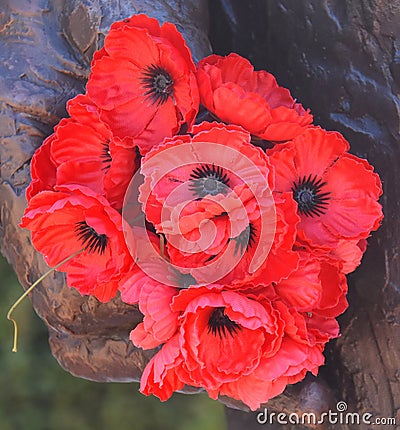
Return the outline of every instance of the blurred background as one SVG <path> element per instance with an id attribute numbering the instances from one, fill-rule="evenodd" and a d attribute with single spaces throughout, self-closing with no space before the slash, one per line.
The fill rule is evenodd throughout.
<path id="1" fill-rule="evenodd" d="M 97 383 L 75 378 L 63 370 L 51 355 L 45 326 L 33 310 L 29 299 L 25 300 L 14 313 L 19 329 L 18 353 L 11 352 L 13 337 L 12 324 L 6 318 L 7 311 L 23 291 L 14 273 L 4 258 L 0 254 L 0 283 L 1 287 L 0 318 L 0 430 L 108 430 L 112 429 L 129 430 L 221 430 L 227 429 L 223 405 L 208 398 L 206 394 L 194 395 L 175 394 L 169 401 L 162 403 L 155 397 L 146 397 L 138 392 L 138 383 L 121 384 L 113 383 Z"/>

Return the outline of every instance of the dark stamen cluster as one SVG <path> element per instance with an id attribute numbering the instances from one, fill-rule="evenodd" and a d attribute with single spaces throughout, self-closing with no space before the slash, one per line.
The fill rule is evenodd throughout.
<path id="1" fill-rule="evenodd" d="M 245 251 L 252 247 L 255 242 L 256 233 L 256 229 L 251 223 L 236 237 L 231 239 L 236 241 L 234 254 L 236 255 L 239 251 L 241 255 Z"/>
<path id="2" fill-rule="evenodd" d="M 199 197 L 202 198 L 208 195 L 227 194 L 229 187 L 229 179 L 222 167 L 213 165 L 204 164 L 194 169 L 190 176 L 190 180 L 189 189 Z"/>
<path id="3" fill-rule="evenodd" d="M 294 183 L 292 188 L 293 196 L 297 203 L 300 214 L 307 216 L 319 216 L 325 213 L 327 209 L 330 193 L 331 192 L 323 192 L 323 187 L 327 184 L 316 176 L 312 177 L 311 173 L 308 177 L 305 176 Z"/>
<path id="4" fill-rule="evenodd" d="M 91 227 L 84 221 L 80 221 L 75 224 L 75 231 L 79 240 L 81 241 L 84 248 L 88 253 L 98 253 L 101 255 L 104 253 L 108 243 L 108 237 L 104 234 L 99 234 Z"/>
<path id="5" fill-rule="evenodd" d="M 100 156 L 102 160 L 102 161 L 105 165 L 103 169 L 104 170 L 106 170 L 110 168 L 112 161 L 112 159 L 109 146 L 110 142 L 108 139 L 107 141 L 102 143 L 101 155 Z"/>
<path id="6" fill-rule="evenodd" d="M 218 334 L 220 338 L 225 337 L 229 334 L 233 337 L 241 328 L 238 324 L 230 319 L 225 313 L 225 307 L 217 307 L 212 313 L 209 319 L 208 324 L 208 333 L 212 333 L 215 337 Z"/>
<path id="7" fill-rule="evenodd" d="M 164 104 L 173 93 L 173 80 L 167 71 L 161 67 L 153 64 L 147 67 L 142 74 L 141 81 L 145 90 L 146 90 L 144 95 L 150 99 L 153 104 L 157 104 L 157 106 Z"/>

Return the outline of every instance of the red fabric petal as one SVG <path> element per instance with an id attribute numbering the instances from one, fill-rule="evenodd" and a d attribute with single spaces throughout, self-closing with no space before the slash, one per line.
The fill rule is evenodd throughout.
<path id="1" fill-rule="evenodd" d="M 183 388 L 184 383 L 180 381 L 176 374 L 174 367 L 178 365 L 182 360 L 180 356 L 180 352 L 178 336 L 176 336 L 165 344 L 161 350 L 150 360 L 143 372 L 140 383 L 140 391 L 146 395 L 154 394 L 162 401 L 166 401 L 174 392 Z"/>
<path id="2" fill-rule="evenodd" d="M 248 94 L 238 86 L 232 86 L 235 84 L 225 85 L 215 89 L 213 93 L 213 103 L 215 111 L 219 113 L 218 117 L 224 122 L 242 125 L 245 124 L 245 128 L 250 132 L 257 135 L 262 134 L 265 124 L 269 122 L 271 117 L 269 112 L 268 105 L 262 97 L 255 94 Z M 226 107 L 233 104 L 236 108 L 228 111 Z"/>
<path id="3" fill-rule="evenodd" d="M 56 139 L 55 134 L 53 134 L 47 138 L 34 154 L 31 161 L 31 178 L 32 180 L 26 191 L 26 197 L 28 202 L 38 193 L 45 190 L 53 190 L 56 183 L 56 167 L 51 159 L 51 146 L 55 139 Z"/>
<path id="4" fill-rule="evenodd" d="M 279 87 L 274 77 L 265 71 L 255 71 L 250 62 L 244 58 L 232 53 L 226 57 L 212 55 L 201 60 L 198 65 L 197 77 L 202 104 L 215 115 L 225 122 L 240 125 L 253 134 L 265 139 L 278 141 L 291 139 L 302 132 L 303 127 L 311 123 L 313 119 L 312 115 L 295 102 L 287 89 Z"/>
<path id="5" fill-rule="evenodd" d="M 342 313 L 347 309 L 348 305 L 346 298 L 348 288 L 347 285 L 346 277 L 340 270 L 338 266 L 322 262 L 321 267 L 320 277 L 322 285 L 322 293 L 321 300 L 317 308 L 313 310 L 313 312 L 325 317 L 336 317 Z"/>
<path id="6" fill-rule="evenodd" d="M 365 168 L 365 164 L 359 161 L 360 159 L 354 156 L 346 155 L 336 162 L 326 175 L 327 189 L 331 194 L 331 200 L 329 208 L 329 217 L 325 221 L 327 225 L 334 233 L 343 237 L 352 238 L 357 238 L 366 237 L 371 230 L 375 230 L 378 226 L 382 218 L 382 207 L 377 201 L 382 191 L 380 184 L 377 186 L 378 177 L 369 169 Z"/>
<path id="7" fill-rule="evenodd" d="M 282 378 L 272 381 L 267 381 L 257 378 L 253 375 L 248 375 L 232 382 L 223 384 L 220 389 L 220 394 L 229 396 L 230 397 L 242 401 L 253 411 L 257 410 L 261 404 L 265 403 L 272 398 L 282 393 L 286 387 L 287 383 L 288 383 L 286 378 Z"/>
<path id="8" fill-rule="evenodd" d="M 311 336 L 315 338 L 316 343 L 319 343 L 323 345 L 331 339 L 338 338 L 340 330 L 339 325 L 336 319 L 332 318 L 326 318 L 316 314 L 310 314 L 308 317 L 306 314 L 305 318 L 307 322 L 307 328 Z"/>
<path id="9" fill-rule="evenodd" d="M 142 131 L 136 134 L 135 143 L 139 148 L 143 156 L 153 147 L 163 142 L 164 138 L 173 136 L 174 134 L 178 132 L 181 122 L 179 119 L 179 115 L 175 106 L 172 100 L 168 99 L 164 104 L 160 105 L 152 117 L 151 116 Z M 128 134 L 127 130 L 125 133 Z"/>
<path id="10" fill-rule="evenodd" d="M 102 169 L 104 165 L 101 160 L 96 161 L 92 160 L 74 160 L 72 159 L 59 165 L 57 169 L 57 184 L 60 185 L 79 184 L 89 188 L 100 195 L 104 193 L 103 178 Z"/>
<path id="11" fill-rule="evenodd" d="M 289 305 L 293 306 L 300 311 L 309 311 L 319 303 L 322 292 L 322 286 L 319 278 L 320 268 L 320 264 L 315 260 L 310 258 L 308 259 L 304 258 L 300 262 L 298 269 L 292 273 L 287 279 L 281 280 L 275 287 L 277 294 Z"/>
<path id="12" fill-rule="evenodd" d="M 130 61 L 126 59 L 122 59 L 118 60 L 118 67 L 116 70 L 116 64 L 114 59 L 110 57 L 104 57 L 93 66 L 92 73 L 87 84 L 87 92 L 90 97 L 101 109 L 110 110 L 114 109 L 119 106 L 129 102 L 132 99 L 140 98 L 141 102 L 144 100 L 143 95 L 146 91 L 143 87 L 141 80 L 140 69 Z"/>
<path id="13" fill-rule="evenodd" d="M 70 118 L 63 121 L 57 129 L 56 133 L 56 137 L 51 147 L 51 156 L 53 161 L 57 166 L 66 161 L 77 159 L 88 159 L 93 158 L 99 160 L 101 159 L 102 151 L 106 143 L 112 139 L 112 135 L 110 131 L 104 124 L 99 126 L 99 120 L 93 114 L 91 123 L 87 124 L 83 123 L 88 119 L 83 113 L 83 116 L 75 116 L 75 119 Z"/>
<path id="14" fill-rule="evenodd" d="M 151 64 L 159 64 L 159 51 L 157 48 L 155 41 L 147 29 L 129 26 L 123 26 L 123 27 L 111 29 L 107 35 L 104 42 L 104 48 L 109 56 L 113 59 L 121 60 L 128 59 L 139 69 Z M 97 61 L 93 68 L 95 71 L 95 68 L 100 61 Z"/>

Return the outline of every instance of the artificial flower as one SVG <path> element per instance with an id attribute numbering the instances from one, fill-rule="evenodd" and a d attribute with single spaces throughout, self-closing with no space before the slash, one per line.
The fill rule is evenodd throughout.
<path id="1" fill-rule="evenodd" d="M 342 267 L 334 261 L 324 258 L 317 259 L 313 255 L 302 252 L 298 268 L 287 277 L 279 282 L 274 284 L 276 295 L 282 299 L 287 305 L 292 307 L 301 312 L 309 312 L 318 314 L 324 317 L 335 318 L 347 309 L 348 304 L 346 299 L 347 289 L 346 277 L 342 271 Z"/>
<path id="2" fill-rule="evenodd" d="M 250 144 L 250 135 L 240 127 L 213 123 L 203 123 L 193 128 L 193 136 L 185 135 L 167 140 L 146 155 L 142 163 L 141 172 L 144 176 L 144 182 L 140 189 L 140 199 L 147 220 L 153 223 L 158 233 L 165 235 L 171 262 L 184 272 L 189 273 L 200 283 L 218 282 L 242 261 L 247 261 L 248 265 L 233 273 L 234 283 L 247 277 L 251 261 L 255 259 L 253 273 L 262 265 L 275 238 L 279 241 L 282 251 L 293 255 L 294 225 L 299 220 L 293 211 L 293 222 L 286 236 L 280 228 L 286 229 L 287 221 L 281 220 L 277 223 L 279 232 L 275 232 L 276 223 L 275 202 L 271 191 L 272 173 L 264 152 Z M 252 247 L 251 259 L 244 259 L 243 254 Z M 293 270 L 291 258 L 287 258 L 287 271 Z M 298 258 L 294 256 L 294 267 Z"/>
<path id="3" fill-rule="evenodd" d="M 108 301 L 116 295 L 121 275 L 131 261 L 131 257 L 125 243 L 122 227 L 122 219 L 120 214 L 108 204 L 102 196 L 97 195 L 89 189 L 78 185 L 56 186 L 54 191 L 44 191 L 31 198 L 20 225 L 32 232 L 32 243 L 37 250 L 42 253 L 46 262 L 50 266 L 54 266 L 60 263 L 65 259 L 80 251 L 77 255 L 57 269 L 67 273 L 67 286 L 76 288 L 83 295 L 93 295 L 103 302 Z"/>
<path id="4" fill-rule="evenodd" d="M 237 292 L 221 290 L 221 286 L 211 285 L 194 289 L 183 290 L 173 299 L 172 310 L 181 311 L 179 334 L 166 343 L 150 362 L 144 372 L 141 383 L 141 391 L 148 394 L 162 395 L 161 399 L 165 400 L 182 382 L 193 386 L 204 387 L 212 398 L 216 398 L 220 395 L 226 395 L 244 402 L 253 410 L 257 409 L 260 405 L 283 391 L 287 384 L 303 379 L 308 370 L 317 373 L 319 367 L 323 362 L 320 345 L 312 344 L 305 334 L 298 334 L 293 324 L 294 319 L 288 308 L 281 302 L 274 303 L 266 300 L 259 302 Z M 167 390 L 161 389 L 165 385 L 169 386 Z"/>
<path id="5" fill-rule="evenodd" d="M 293 99 L 288 89 L 278 85 L 273 75 L 265 71 L 256 71 L 248 60 L 232 52 L 227 56 L 212 55 L 203 59 L 198 63 L 197 78 L 199 87 L 201 102 L 210 112 L 222 121 L 229 124 L 239 124 L 252 134 L 264 140 L 279 142 L 289 140 L 301 133 L 305 127 L 312 123 L 312 115 Z"/>
<path id="6" fill-rule="evenodd" d="M 378 201 L 383 189 L 379 177 L 367 161 L 348 153 L 349 144 L 339 133 L 326 131 L 319 127 L 308 128 L 308 129 L 290 142 L 275 147 L 268 151 L 269 159 L 274 166 L 275 176 L 275 192 L 292 192 L 297 203 L 300 220 L 298 227 L 298 236 L 302 244 L 307 244 L 310 249 L 325 247 L 335 249 L 343 239 L 357 241 L 367 238 L 371 231 L 378 229 L 382 216 L 382 208 Z"/>
<path id="7" fill-rule="evenodd" d="M 68 107 L 72 117 L 62 121 L 55 131 L 51 144 L 51 159 L 56 168 L 56 181 L 58 185 L 77 184 L 88 187 L 97 193 L 105 196 L 111 205 L 117 210 L 121 209 L 126 190 L 129 183 L 138 167 L 138 156 L 135 148 L 127 148 L 121 144 L 121 140 L 113 135 L 109 127 L 100 120 L 97 112 L 87 96 L 79 95 L 69 102 Z"/>
<path id="8" fill-rule="evenodd" d="M 143 154 L 167 137 L 173 136 L 183 127 L 191 128 L 198 110 L 199 98 L 195 74 L 195 67 L 189 50 L 184 40 L 173 24 L 164 23 L 161 27 L 156 20 L 145 15 L 134 15 L 129 19 L 113 24 L 104 41 L 104 46 L 94 57 L 91 73 L 87 85 L 87 94 L 99 108 L 101 119 L 109 125 L 114 135 L 122 139 L 129 145 L 133 139 Z"/>

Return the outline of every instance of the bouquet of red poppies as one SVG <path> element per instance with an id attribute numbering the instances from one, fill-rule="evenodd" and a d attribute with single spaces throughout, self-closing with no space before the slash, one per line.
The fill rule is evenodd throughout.
<path id="1" fill-rule="evenodd" d="M 32 181 L 27 191 L 28 204 L 21 225 L 31 231 L 33 245 L 43 254 L 47 263 L 66 273 L 67 285 L 106 303 L 118 294 L 125 303 L 138 305 L 144 320 L 130 332 L 130 339 L 137 347 L 155 350 L 143 373 L 139 390 L 165 400 L 186 384 L 204 389 L 214 399 L 223 394 L 242 401 L 253 410 L 305 376 L 308 371 L 316 375 L 324 362 L 323 351 L 326 343 L 340 334 L 336 318 L 348 307 L 346 275 L 359 265 L 370 233 L 379 227 L 383 214 L 378 199 L 382 192 L 381 181 L 367 161 L 349 153 L 349 144 L 341 134 L 313 125 L 313 118 L 268 71 L 256 71 L 248 60 L 234 53 L 224 57 L 212 54 L 195 65 L 184 39 L 172 23 L 160 23 L 142 14 L 113 23 L 102 48 L 94 54 L 86 92 L 67 102 L 68 118 L 62 119 L 34 155 L 31 164 Z"/>

